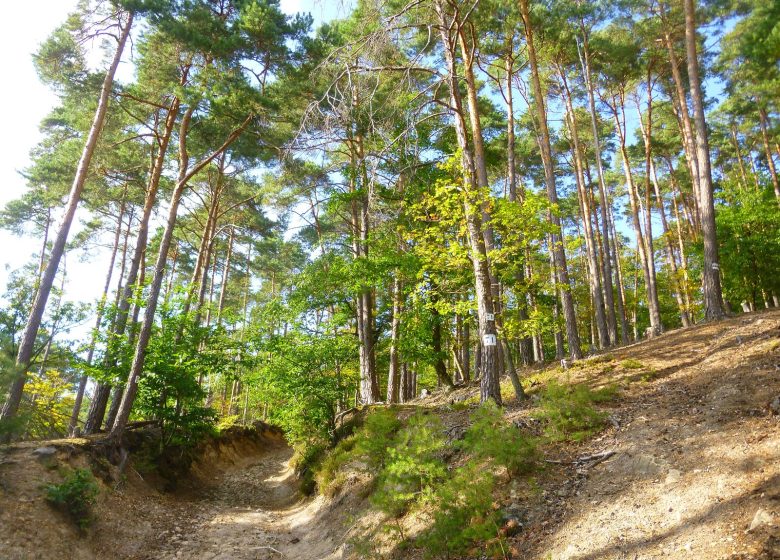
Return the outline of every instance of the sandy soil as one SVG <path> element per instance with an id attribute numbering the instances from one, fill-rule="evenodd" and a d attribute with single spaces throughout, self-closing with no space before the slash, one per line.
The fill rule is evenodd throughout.
<path id="1" fill-rule="evenodd" d="M 599 366 L 572 373 L 597 385 L 609 381 L 623 382 L 627 388 L 612 417 L 616 427 L 576 453 L 584 454 L 613 449 L 617 454 L 594 467 L 566 468 L 566 481 L 555 491 L 545 492 L 553 505 L 546 519 L 536 524 L 524 538 L 534 543 L 525 549 L 523 557 L 575 560 L 680 558 L 701 559 L 780 559 L 780 418 L 767 407 L 780 393 L 780 313 L 774 311 L 670 333 L 658 339 L 615 352 L 612 367 L 629 357 L 643 366 L 632 369 Z"/>
<path id="2" fill-rule="evenodd" d="M 769 404 L 780 395 L 780 311 L 771 311 L 668 333 L 654 340 L 617 350 L 596 359 L 584 360 L 563 373 L 551 367 L 528 375 L 532 385 L 555 376 L 597 387 L 615 383 L 621 388 L 617 400 L 606 405 L 612 427 L 584 444 L 553 445 L 543 450 L 549 466 L 538 478 L 540 493 L 517 492 L 512 483 L 501 489 L 496 502 L 520 512 L 523 529 L 510 540 L 515 558 L 546 560 L 630 560 L 671 558 L 713 560 L 780 560 L 780 417 Z M 173 494 L 158 491 L 131 466 L 120 484 L 103 484 L 95 526 L 84 535 L 42 499 L 42 484 L 61 479 L 61 466 L 96 466 L 81 448 L 85 441 L 29 442 L 0 449 L 0 559 L 64 558 L 85 559 L 256 559 L 338 560 L 361 556 L 347 541 L 382 522 L 375 512 L 367 512 L 363 480 L 351 478 L 334 498 L 300 499 L 290 461 L 292 452 L 277 433 L 267 432 L 254 442 L 238 439 L 208 446 L 186 482 L 190 490 Z M 438 394 L 414 404 L 437 408 L 451 437 L 457 438 L 467 424 L 468 410 L 446 405 L 474 396 L 475 386 Z M 534 431 L 532 400 L 507 403 L 507 418 Z M 606 461 L 572 464 L 576 458 L 606 451 L 615 451 Z M 389 552 L 407 560 L 420 557 L 419 549 Z M 45 458 L 34 454 L 43 444 L 56 450 Z"/>
<path id="3" fill-rule="evenodd" d="M 181 558 L 196 558 L 204 560 L 258 560 L 286 558 L 305 560 L 333 560 L 343 557 L 317 514 L 322 511 L 323 499 L 301 500 L 297 488 L 297 481 L 289 463 L 293 452 L 288 446 L 279 446 L 258 457 L 252 457 L 230 468 L 208 487 L 189 506 L 188 517 L 156 546 L 146 552 L 138 558 L 169 560 Z"/>

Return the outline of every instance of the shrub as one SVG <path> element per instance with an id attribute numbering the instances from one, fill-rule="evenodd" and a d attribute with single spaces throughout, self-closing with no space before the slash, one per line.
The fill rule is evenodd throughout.
<path id="1" fill-rule="evenodd" d="M 607 415 L 595 409 L 592 404 L 609 400 L 614 397 L 616 389 L 611 387 L 595 391 L 590 389 L 583 385 L 565 387 L 551 380 L 540 397 L 540 411 L 534 414 L 535 417 L 546 422 L 545 435 L 553 441 L 571 440 L 580 441 L 592 434 L 602 427 Z"/>
<path id="2" fill-rule="evenodd" d="M 87 469 L 77 469 L 66 475 L 65 480 L 60 484 L 53 484 L 46 486 L 46 500 L 68 513 L 81 530 L 85 529 L 92 523 L 91 507 L 95 502 L 99 491 L 99 487 L 92 473 Z"/>
<path id="3" fill-rule="evenodd" d="M 377 489 L 372 497 L 372 503 L 385 513 L 393 517 L 397 517 L 406 511 L 413 502 L 426 500 L 430 497 L 433 486 L 446 477 L 447 472 L 445 464 L 437 455 L 445 445 L 441 422 L 438 417 L 418 412 L 410 418 L 406 427 L 399 431 L 388 453 L 384 468 L 379 475 Z"/>
<path id="4" fill-rule="evenodd" d="M 452 478 L 438 487 L 433 498 L 438 507 L 433 516 L 433 524 L 418 538 L 418 542 L 424 549 L 426 558 L 441 556 L 448 558 L 452 555 L 461 555 L 480 542 L 485 543 L 488 549 L 502 546 L 498 532 L 498 514 L 493 505 L 494 476 L 480 465 L 472 461 L 455 471 Z"/>
<path id="5" fill-rule="evenodd" d="M 327 453 L 317 469 L 315 478 L 317 486 L 322 493 L 331 497 L 339 489 L 342 478 L 340 471 L 344 465 L 350 461 L 354 456 L 353 452 L 357 441 L 357 435 L 352 435 L 340 441 L 332 450 Z"/>
<path id="6" fill-rule="evenodd" d="M 392 445 L 394 436 L 401 424 L 393 411 L 385 408 L 379 408 L 369 413 L 366 417 L 361 428 L 352 435 L 342 440 L 330 451 L 325 455 L 316 471 L 315 479 L 321 492 L 327 495 L 333 495 L 337 490 L 342 479 L 339 473 L 343 466 L 353 460 L 361 459 L 365 460 L 367 468 L 373 472 L 383 469 L 389 450 Z M 323 449 L 319 449 L 318 453 L 322 453 Z"/>
<path id="7" fill-rule="evenodd" d="M 625 369 L 640 369 L 645 366 L 639 361 L 635 359 L 627 359 L 621 362 L 621 366 Z"/>
<path id="8" fill-rule="evenodd" d="M 536 457 L 536 449 L 534 441 L 523 435 L 521 431 L 511 424 L 505 421 L 502 410 L 490 399 L 482 404 L 470 417 L 472 423 L 466 432 L 463 440 L 459 445 L 462 449 L 477 459 L 492 459 L 499 465 L 505 466 L 511 474 L 517 474 L 534 469 Z"/>
<path id="9" fill-rule="evenodd" d="M 392 410 L 385 408 L 380 408 L 373 411 L 366 417 L 363 427 L 359 430 L 355 444 L 355 453 L 365 458 L 371 468 L 383 468 L 394 435 L 402 424 Z"/>

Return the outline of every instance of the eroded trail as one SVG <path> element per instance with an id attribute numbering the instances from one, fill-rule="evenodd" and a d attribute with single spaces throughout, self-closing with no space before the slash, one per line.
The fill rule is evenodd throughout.
<path id="1" fill-rule="evenodd" d="M 179 558 L 254 560 L 289 558 L 313 560 L 342 558 L 341 551 L 335 550 L 327 526 L 320 518 L 322 502 L 318 500 L 302 500 L 298 492 L 296 477 L 289 464 L 292 454 L 292 448 L 282 445 L 270 449 L 262 455 L 248 458 L 223 473 L 184 509 L 185 517 L 150 550 L 146 551 L 142 558 L 174 559 Z"/>

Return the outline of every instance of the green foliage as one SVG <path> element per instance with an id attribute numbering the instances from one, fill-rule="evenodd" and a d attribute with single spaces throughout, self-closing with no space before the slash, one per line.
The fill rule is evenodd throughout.
<path id="1" fill-rule="evenodd" d="M 161 322 L 150 342 L 146 359 L 146 372 L 139 382 L 136 411 L 146 417 L 154 417 L 159 423 L 162 431 L 161 448 L 172 445 L 192 447 L 201 439 L 213 432 L 216 419 L 215 411 L 202 405 L 207 394 L 198 381 L 200 376 L 215 375 L 234 364 L 229 352 L 223 348 L 221 353 L 215 352 L 219 345 L 216 340 L 207 353 L 198 350 L 206 333 L 195 324 L 193 315 L 182 312 L 186 299 L 186 294 L 172 299 L 161 306 Z"/>
<path id="2" fill-rule="evenodd" d="M 435 485 L 446 477 L 447 472 L 445 464 L 438 455 L 445 445 L 442 424 L 438 417 L 418 411 L 408 421 L 406 426 L 398 432 L 387 454 L 385 465 L 378 477 L 377 489 L 372 497 L 372 503 L 382 511 L 392 517 L 400 516 L 414 502 L 428 500 Z"/>
<path id="3" fill-rule="evenodd" d="M 355 445 L 355 452 L 366 459 L 370 468 L 378 469 L 384 466 L 389 453 L 393 437 L 401 425 L 393 409 L 380 408 L 371 412 L 366 418 L 363 426 L 358 435 Z"/>
<path id="4" fill-rule="evenodd" d="M 738 308 L 741 302 L 750 302 L 757 306 L 764 302 L 765 294 L 780 294 L 780 277 L 777 273 L 780 267 L 780 209 L 774 196 L 769 189 L 764 192 L 734 188 L 724 193 L 731 198 L 731 204 L 719 206 L 716 216 L 720 248 L 720 256 L 723 272 L 723 288 L 725 297 Z"/>
<path id="5" fill-rule="evenodd" d="M 390 453 L 396 433 L 400 427 L 401 423 L 392 409 L 378 408 L 368 413 L 361 427 L 353 434 L 341 440 L 324 458 L 316 470 L 316 479 L 318 487 L 323 494 L 332 495 L 338 490 L 343 479 L 342 467 L 353 461 L 360 461 L 364 463 L 364 468 L 370 472 L 377 472 L 384 467 Z"/>
<path id="6" fill-rule="evenodd" d="M 89 469 L 76 469 L 67 474 L 63 482 L 59 484 L 52 484 L 45 487 L 46 500 L 65 511 L 82 530 L 87 528 L 92 523 L 91 507 L 96 501 L 99 491 L 99 487 L 97 482 Z"/>
<path id="7" fill-rule="evenodd" d="M 553 380 L 548 383 L 540 398 L 540 410 L 533 415 L 545 423 L 545 434 L 551 441 L 560 441 L 565 440 L 580 441 L 597 432 L 604 424 L 608 415 L 594 408 L 593 404 L 604 402 L 613 398 L 616 392 L 616 388 L 610 387 L 597 390 L 592 390 L 584 385 L 564 386 Z"/>
<path id="8" fill-rule="evenodd" d="M 635 359 L 629 358 L 630 359 L 623 360 L 620 364 L 622 368 L 627 369 L 641 369 L 645 366 L 641 362 Z"/>
<path id="9" fill-rule="evenodd" d="M 526 436 L 516 427 L 504 420 L 502 409 L 491 400 L 482 404 L 470 417 L 472 422 L 459 445 L 463 450 L 475 459 L 482 460 L 492 460 L 498 465 L 504 466 L 512 475 L 529 472 L 535 467 L 537 455 L 534 441 Z"/>
<path id="10" fill-rule="evenodd" d="M 426 558 L 439 556 L 449 558 L 453 555 L 467 554 L 478 543 L 484 543 L 488 548 L 501 547 L 498 514 L 493 505 L 494 476 L 480 464 L 471 461 L 464 466 L 457 469 L 450 479 L 437 488 L 431 500 L 438 506 L 433 515 L 433 523 L 416 541 L 424 548 Z"/>

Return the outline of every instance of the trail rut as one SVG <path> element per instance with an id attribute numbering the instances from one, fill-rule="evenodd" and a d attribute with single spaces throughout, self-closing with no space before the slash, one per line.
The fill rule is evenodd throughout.
<path id="1" fill-rule="evenodd" d="M 181 558 L 197 558 L 203 560 L 263 560 L 267 559 L 334 560 L 342 557 L 340 550 L 335 547 L 328 533 L 327 523 L 321 523 L 322 499 L 307 500 L 300 497 L 294 472 L 290 465 L 293 450 L 285 445 L 270 449 L 264 454 L 246 459 L 223 473 L 184 508 L 189 515 L 181 519 L 171 533 L 163 536 L 157 544 L 138 558 L 170 560 Z"/>

